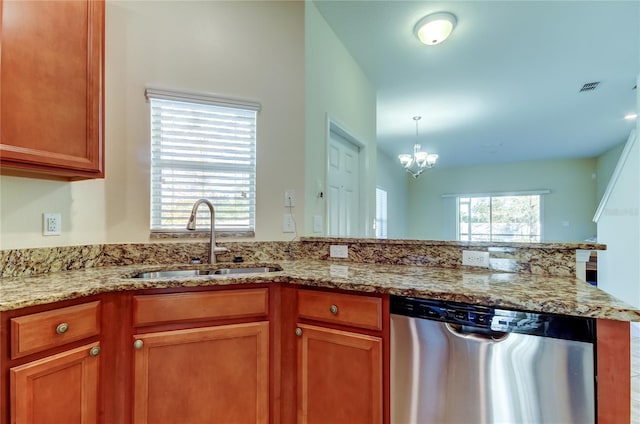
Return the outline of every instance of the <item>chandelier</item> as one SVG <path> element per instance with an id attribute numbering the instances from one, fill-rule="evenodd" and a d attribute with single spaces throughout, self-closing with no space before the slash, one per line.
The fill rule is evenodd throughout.
<path id="1" fill-rule="evenodd" d="M 401 164 L 405 169 L 409 173 L 416 179 L 425 169 L 432 168 L 435 164 L 438 158 L 438 154 L 431 154 L 421 151 L 421 147 L 420 144 L 414 144 L 413 149 L 413 154 L 400 154 L 398 157 Z M 418 122 L 421 118 L 421 116 L 415 116 L 413 119 L 416 125 L 416 138 L 418 138 Z"/>

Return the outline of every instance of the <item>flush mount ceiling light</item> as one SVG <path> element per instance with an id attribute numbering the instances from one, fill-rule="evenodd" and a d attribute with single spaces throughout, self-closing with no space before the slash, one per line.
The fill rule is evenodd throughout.
<path id="1" fill-rule="evenodd" d="M 636 119 L 638 115 L 635 113 L 630 113 L 624 116 L 625 121 L 626 120 L 632 120 Z"/>
<path id="2" fill-rule="evenodd" d="M 420 144 L 414 144 L 413 150 L 413 154 L 400 154 L 398 157 L 401 164 L 405 169 L 409 173 L 416 179 L 425 169 L 432 168 L 435 164 L 438 158 L 438 154 L 431 154 L 421 151 L 421 147 Z M 418 121 L 422 118 L 416 115 L 413 119 L 416 125 L 416 138 L 418 138 Z"/>
<path id="3" fill-rule="evenodd" d="M 452 32 L 457 22 L 456 16 L 448 12 L 441 12 L 428 15 L 419 20 L 414 29 L 414 32 L 421 42 L 427 45 L 435 45 L 444 41 Z"/>

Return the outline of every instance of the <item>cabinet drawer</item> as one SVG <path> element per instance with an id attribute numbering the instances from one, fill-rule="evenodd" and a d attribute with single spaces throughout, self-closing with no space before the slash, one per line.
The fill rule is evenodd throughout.
<path id="1" fill-rule="evenodd" d="M 18 317 L 11 319 L 11 355 L 12 359 L 21 357 L 85 338 L 100 334 L 100 301 L 61 308 L 49 311 Z"/>
<path id="2" fill-rule="evenodd" d="M 304 318 L 362 328 L 377 330 L 382 330 L 382 299 L 374 297 L 304 290 L 298 291 L 298 316 Z"/>
<path id="3" fill-rule="evenodd" d="M 268 315 L 268 288 L 261 289 L 229 290 L 210 292 L 184 293 L 134 296 L 133 305 L 134 315 L 133 319 L 136 326 L 154 325 L 168 323 L 214 319 L 229 319 Z"/>

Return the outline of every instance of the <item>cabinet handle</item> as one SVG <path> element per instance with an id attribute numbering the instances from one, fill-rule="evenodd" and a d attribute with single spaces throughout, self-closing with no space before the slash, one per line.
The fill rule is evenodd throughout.
<path id="1" fill-rule="evenodd" d="M 302 336 L 303 332 L 301 328 L 296 328 L 295 331 L 296 336 Z"/>
<path id="2" fill-rule="evenodd" d="M 90 349 L 89 354 L 90 356 L 94 357 L 99 355 L 101 351 L 101 349 L 99 346 L 95 346 Z"/>
<path id="3" fill-rule="evenodd" d="M 144 344 L 143 340 L 142 340 L 139 339 L 134 341 L 133 346 L 136 350 L 139 350 L 143 348 Z"/>
<path id="4" fill-rule="evenodd" d="M 61 323 L 56 327 L 56 333 L 61 335 L 67 332 L 69 328 L 69 324 L 65 322 Z"/>
<path id="5" fill-rule="evenodd" d="M 331 314 L 336 315 L 337 315 L 338 311 L 338 307 L 335 305 L 331 305 L 329 309 L 331 313 Z"/>

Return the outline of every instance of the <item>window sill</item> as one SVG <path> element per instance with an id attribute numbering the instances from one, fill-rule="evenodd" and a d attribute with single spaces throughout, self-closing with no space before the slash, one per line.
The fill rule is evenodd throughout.
<path id="1" fill-rule="evenodd" d="M 150 236 L 150 240 L 167 239 L 209 239 L 209 231 L 184 231 L 151 231 Z M 225 238 L 251 238 L 255 237 L 255 231 L 216 231 L 216 239 Z"/>

